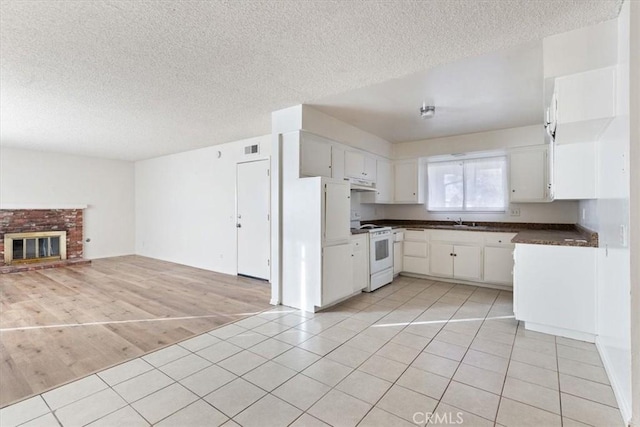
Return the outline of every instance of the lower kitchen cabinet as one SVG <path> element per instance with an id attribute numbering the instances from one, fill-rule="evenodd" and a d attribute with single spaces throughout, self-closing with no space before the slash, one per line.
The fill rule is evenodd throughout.
<path id="1" fill-rule="evenodd" d="M 403 271 L 403 243 L 402 241 L 395 241 L 394 244 L 394 276 L 398 275 L 399 273 Z"/>
<path id="2" fill-rule="evenodd" d="M 427 231 L 423 230 L 407 230 L 404 232 L 403 253 L 403 262 L 402 271 L 408 273 L 428 275 L 429 273 L 428 250 L 428 245 L 427 241 L 428 237 Z"/>
<path id="3" fill-rule="evenodd" d="M 321 305 L 325 306 L 348 296 L 352 294 L 354 289 L 353 276 L 352 243 L 347 243 L 333 246 L 327 246 L 322 249 L 323 253 L 322 258 L 322 288 Z"/>
<path id="4" fill-rule="evenodd" d="M 593 342 L 595 338 L 596 328 L 596 248 L 524 244 L 516 244 L 514 275 L 514 312 L 517 320 L 524 321 L 526 329 L 563 336 L 570 338 Z"/>
<path id="5" fill-rule="evenodd" d="M 486 282 L 511 285 L 513 281 L 513 248 L 509 247 L 485 247 L 484 252 L 484 281 Z"/>
<path id="6" fill-rule="evenodd" d="M 367 287 L 370 279 L 369 270 L 369 261 L 368 238 L 367 234 L 353 235 L 351 239 L 352 259 L 352 269 L 353 285 L 352 292 L 357 292 Z"/>
<path id="7" fill-rule="evenodd" d="M 432 275 L 467 280 L 477 281 L 481 279 L 481 270 L 482 248 L 478 246 L 454 245 L 443 243 L 431 243 L 430 248 L 430 261 L 431 259 L 430 271 Z"/>

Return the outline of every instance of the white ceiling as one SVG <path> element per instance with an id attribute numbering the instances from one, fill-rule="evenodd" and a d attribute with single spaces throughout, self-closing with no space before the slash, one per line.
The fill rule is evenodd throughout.
<path id="1" fill-rule="evenodd" d="M 414 141 L 431 138 L 538 124 L 543 124 L 543 92 L 542 43 L 538 41 L 505 51 L 464 59 L 405 77 L 313 101 L 311 105 L 324 112 L 392 142 Z M 421 118 L 419 110 L 423 103 L 437 107 L 435 117 L 428 119 Z"/>
<path id="2" fill-rule="evenodd" d="M 302 103 L 331 99 L 333 95 L 409 75 L 446 63 L 515 46 L 617 16 L 621 0 L 405 1 L 194 1 L 184 2 L 112 1 L 0 1 L 0 120 L 0 145 L 132 160 L 147 158 L 269 133 L 271 111 Z M 428 94 L 428 86 L 414 92 L 439 98 L 440 106 L 433 121 L 454 118 L 453 113 L 495 102 L 496 94 L 461 104 L 462 89 L 450 82 Z M 375 132 L 394 140 L 406 138 L 398 130 L 379 129 Z M 374 88 L 373 99 L 384 99 L 385 85 Z M 519 111 L 512 123 L 517 123 L 530 113 Z M 486 75 L 490 74 L 492 65 L 481 61 Z M 413 93 L 409 87 L 397 82 L 400 91 Z M 372 121 L 350 112 L 354 120 Z M 408 98 L 392 96 L 390 102 Z M 419 83 L 419 74 L 408 78 Z M 416 123 L 413 119 L 404 118 L 404 123 Z M 415 113 L 412 99 L 411 117 Z"/>

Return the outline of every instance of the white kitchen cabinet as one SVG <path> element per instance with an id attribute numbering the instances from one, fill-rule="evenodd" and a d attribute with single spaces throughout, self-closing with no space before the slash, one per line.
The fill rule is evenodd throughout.
<path id="1" fill-rule="evenodd" d="M 491 283 L 511 285 L 513 281 L 512 273 L 513 269 L 513 248 L 509 247 L 484 247 L 484 281 Z"/>
<path id="2" fill-rule="evenodd" d="M 424 171 L 418 160 L 414 160 L 394 162 L 394 169 L 393 183 L 394 203 L 408 203 L 419 204 L 424 203 L 424 191 L 422 191 L 424 178 Z"/>
<path id="3" fill-rule="evenodd" d="M 597 184 L 596 177 L 597 163 L 596 152 L 596 142 L 579 142 L 581 143 L 563 144 L 556 144 L 554 150 L 554 200 L 569 199 L 592 199 L 596 198 Z"/>
<path id="4" fill-rule="evenodd" d="M 404 243 L 405 229 L 394 229 L 393 232 L 394 237 L 393 256 L 393 264 L 394 276 L 396 276 L 403 271 Z"/>
<path id="5" fill-rule="evenodd" d="M 388 204 L 393 203 L 393 166 L 391 162 L 384 160 L 376 160 L 376 187 L 375 191 L 362 193 L 361 200 L 362 203 L 373 203 Z"/>
<path id="6" fill-rule="evenodd" d="M 432 275 L 474 281 L 478 281 L 481 276 L 481 268 L 482 248 L 478 246 L 452 245 L 453 244 L 431 242 L 430 247 L 430 258 L 431 262 L 430 269 Z"/>
<path id="7" fill-rule="evenodd" d="M 331 153 L 332 157 L 331 166 L 332 174 L 332 178 L 338 180 L 342 180 L 345 178 L 344 169 L 344 164 L 345 150 L 341 147 L 337 145 L 333 145 Z"/>
<path id="8" fill-rule="evenodd" d="M 430 271 L 432 275 L 452 278 L 454 274 L 453 244 L 437 243 L 432 242 L 430 245 L 430 251 L 431 255 L 430 260 Z"/>
<path id="9" fill-rule="evenodd" d="M 407 230 L 404 232 L 403 251 L 403 265 L 402 267 L 404 272 L 424 275 L 429 274 L 428 241 L 428 235 L 426 230 Z"/>
<path id="10" fill-rule="evenodd" d="M 300 176 L 313 176 L 332 177 L 332 146 L 328 141 L 314 135 L 306 133 L 301 133 L 300 142 Z"/>
<path id="11" fill-rule="evenodd" d="M 352 252 L 351 256 L 352 258 L 352 263 L 353 285 L 352 292 L 357 292 L 367 287 L 370 279 L 369 270 L 369 259 L 368 236 L 367 234 L 358 234 L 352 236 L 351 240 Z"/>
<path id="12" fill-rule="evenodd" d="M 394 241 L 394 276 L 398 275 L 399 273 L 403 271 L 403 259 L 404 255 L 403 248 L 404 242 L 400 241 Z"/>
<path id="13" fill-rule="evenodd" d="M 555 139 L 557 144 L 589 142 L 596 141 L 602 132 L 609 124 L 616 113 L 615 87 L 616 83 L 616 67 L 607 67 L 555 78 L 554 87 L 554 97 L 557 104 L 556 115 L 556 128 Z"/>
<path id="14" fill-rule="evenodd" d="M 596 328 L 596 248 L 546 245 L 516 244 L 515 253 L 514 282 L 514 311 L 517 319 L 523 321 L 526 329 L 593 342 L 595 338 Z"/>
<path id="15" fill-rule="evenodd" d="M 341 181 L 329 181 L 324 183 L 324 196 L 322 202 L 323 219 L 322 223 L 323 235 L 323 241 L 325 245 L 335 242 L 341 242 L 348 241 L 350 237 L 350 188 L 349 183 Z"/>
<path id="16" fill-rule="evenodd" d="M 337 245 L 324 247 L 322 251 L 322 292 L 321 305 L 325 306 L 333 303 L 352 294 L 354 289 L 352 271 L 353 267 L 352 254 L 352 247 L 351 243 Z"/>
<path id="17" fill-rule="evenodd" d="M 372 157 L 367 155 L 362 152 L 350 151 L 345 151 L 344 174 L 348 177 L 372 182 L 376 182 L 376 160 Z"/>
<path id="18" fill-rule="evenodd" d="M 549 202 L 549 178 L 548 149 L 548 145 L 540 145 L 511 150 L 509 155 L 510 185 L 510 201 L 519 203 L 532 202 Z"/>

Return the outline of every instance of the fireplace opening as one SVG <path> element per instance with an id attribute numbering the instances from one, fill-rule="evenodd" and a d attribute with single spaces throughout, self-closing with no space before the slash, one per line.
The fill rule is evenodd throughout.
<path id="1" fill-rule="evenodd" d="M 47 232 L 15 233 L 5 234 L 5 263 L 10 264 L 62 260 L 66 259 L 66 231 L 51 231 Z"/>

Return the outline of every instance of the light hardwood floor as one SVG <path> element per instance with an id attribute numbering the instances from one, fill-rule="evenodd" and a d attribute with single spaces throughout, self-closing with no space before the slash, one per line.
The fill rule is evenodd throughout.
<path id="1" fill-rule="evenodd" d="M 266 282 L 221 274 L 139 256 L 126 256 L 96 260 L 90 265 L 0 275 L 0 407 L 121 362 L 212 329 L 269 307 L 270 285 Z"/>

